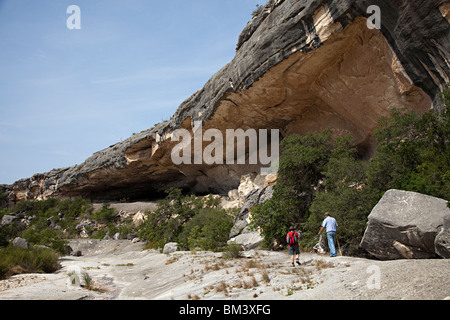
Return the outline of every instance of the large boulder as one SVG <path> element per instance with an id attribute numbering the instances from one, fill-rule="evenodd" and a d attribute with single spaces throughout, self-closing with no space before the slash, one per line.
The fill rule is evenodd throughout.
<path id="1" fill-rule="evenodd" d="M 12 215 L 5 215 L 2 217 L 1 226 L 7 226 L 14 223 L 19 221 L 20 220 L 17 216 L 10 214 Z"/>
<path id="2" fill-rule="evenodd" d="M 249 232 L 243 233 L 230 240 L 229 242 L 233 242 L 240 245 L 243 249 L 244 250 L 250 250 L 258 248 L 261 244 L 263 240 L 263 238 L 259 232 L 257 231 L 253 231 L 255 232 Z"/>
<path id="3" fill-rule="evenodd" d="M 13 246 L 24 248 L 24 249 L 28 249 L 29 247 L 29 245 L 26 239 L 20 238 L 21 237 L 16 237 L 12 242 Z"/>
<path id="4" fill-rule="evenodd" d="M 377 258 L 383 260 L 401 259 L 405 258 L 409 259 L 432 258 L 439 257 L 448 258 L 450 254 L 449 246 L 450 240 L 449 223 L 450 211 L 445 200 L 413 192 L 397 190 L 388 190 L 369 215 L 367 228 L 360 246 Z"/>
<path id="5" fill-rule="evenodd" d="M 174 242 L 168 242 L 170 243 L 166 243 L 163 249 L 163 253 L 165 254 L 169 254 L 177 251 L 178 249 L 178 243 Z"/>
<path id="6" fill-rule="evenodd" d="M 435 240 L 435 249 L 437 254 L 441 257 L 446 259 L 450 258 L 450 216 L 446 216 L 448 217 L 445 217 L 444 223 L 439 234 L 437 236 Z"/>

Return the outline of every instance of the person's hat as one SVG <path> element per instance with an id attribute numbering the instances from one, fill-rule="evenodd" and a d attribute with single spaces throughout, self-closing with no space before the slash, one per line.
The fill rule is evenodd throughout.
<path id="1" fill-rule="evenodd" d="M 296 227 L 292 226 L 288 229 L 291 231 L 295 230 L 295 228 Z"/>
<path id="2" fill-rule="evenodd" d="M 329 212 L 325 212 L 325 216 L 330 216 Z"/>

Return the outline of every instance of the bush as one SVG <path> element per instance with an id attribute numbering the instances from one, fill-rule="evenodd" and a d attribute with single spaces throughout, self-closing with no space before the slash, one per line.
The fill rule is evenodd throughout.
<path id="1" fill-rule="evenodd" d="M 58 209 L 57 207 L 59 203 L 59 199 L 55 199 L 50 199 L 37 201 L 37 200 L 32 201 L 22 200 L 15 205 L 10 211 L 13 212 L 21 212 L 25 213 L 29 216 L 32 216 L 48 218 L 54 216 L 58 214 Z"/>
<path id="2" fill-rule="evenodd" d="M 407 113 L 403 110 L 393 110 L 390 118 L 380 118 L 380 128 L 374 133 L 378 143 L 376 156 L 372 159 L 367 172 L 368 178 L 368 184 L 379 192 L 380 196 L 388 189 L 400 189 L 408 191 L 413 191 L 449 200 L 450 196 L 450 151 L 448 147 L 450 142 L 450 92 L 448 88 L 444 95 L 445 107 L 441 112 L 431 111 L 421 116 L 414 113 Z"/>
<path id="3" fill-rule="evenodd" d="M 106 223 L 114 222 L 116 218 L 117 214 L 116 210 L 112 208 L 110 208 L 110 204 L 103 204 L 102 209 L 92 215 L 93 219 L 100 223 Z"/>
<path id="4" fill-rule="evenodd" d="M 265 6 L 264 5 L 256 4 L 256 9 L 252 12 L 252 16 L 253 18 L 259 15 L 263 10 Z"/>
<path id="5" fill-rule="evenodd" d="M 92 215 L 93 209 L 91 202 L 80 197 L 72 200 L 68 199 L 61 201 L 58 205 L 58 211 L 62 217 L 56 220 L 61 227 L 65 230 L 68 236 L 72 236 L 77 235 L 76 224 L 77 226 L 77 218 Z"/>
<path id="6" fill-rule="evenodd" d="M 366 174 L 367 162 L 359 159 L 352 135 L 337 138 L 333 144 L 333 149 L 327 164 L 323 167 L 323 182 L 320 188 L 317 189 L 314 195 L 314 199 L 309 209 L 309 215 L 302 227 L 304 231 L 304 238 L 301 244 L 305 249 L 310 248 L 317 242 L 317 231 L 323 220 L 325 212 L 330 212 L 334 218 L 336 218 L 339 224 L 339 238 L 341 243 L 346 243 L 351 245 L 351 250 L 356 252 L 365 229 L 368 215 L 378 199 L 366 184 Z"/>
<path id="7" fill-rule="evenodd" d="M 67 252 L 66 246 L 67 248 L 68 241 L 64 239 L 63 233 L 59 230 L 54 230 L 47 227 L 43 228 L 37 228 L 36 226 L 32 226 L 23 232 L 21 236 L 25 239 L 30 243 L 37 245 L 45 246 L 53 249 L 61 254 L 66 254 Z"/>
<path id="8" fill-rule="evenodd" d="M 138 236 L 148 241 L 148 247 L 153 248 L 159 248 L 163 247 L 165 243 L 172 242 L 178 242 L 178 237 L 182 232 L 185 225 L 187 223 L 204 208 L 218 208 L 220 200 L 215 198 L 211 195 L 204 197 L 197 197 L 194 195 L 183 195 L 181 189 L 170 189 L 166 190 L 167 196 L 165 199 L 158 201 L 158 206 L 156 212 L 147 212 L 147 220 L 139 227 Z"/>
<path id="9" fill-rule="evenodd" d="M 25 230 L 25 226 L 22 224 L 16 224 L 15 223 L 8 225 L 0 226 L 0 249 L 1 247 L 5 247 L 8 245 L 10 240 L 16 238 L 14 237 L 20 236 L 23 231 Z"/>
<path id="10" fill-rule="evenodd" d="M 261 227 L 264 247 L 271 248 L 284 244 L 287 231 L 291 225 L 298 227 L 305 222 L 309 214 L 309 209 L 314 199 L 315 192 L 320 186 L 320 182 L 324 177 L 322 173 L 331 155 L 333 145 L 331 140 L 332 130 L 328 129 L 319 134 L 309 134 L 305 136 L 291 136 L 284 139 L 281 144 L 281 153 L 277 184 L 275 185 L 272 199 L 252 209 L 252 217 L 251 228 Z"/>
<path id="11" fill-rule="evenodd" d="M 0 250 L 0 278 L 3 278 L 17 274 L 28 273 L 51 273 L 60 269 L 60 265 L 58 261 L 59 257 L 58 253 L 51 249 L 33 246 L 29 249 L 9 246 Z"/>
<path id="12" fill-rule="evenodd" d="M 6 278 L 8 274 L 8 270 L 9 270 L 5 263 L 4 262 L 0 262 L 0 280 L 2 280 Z"/>
<path id="13" fill-rule="evenodd" d="M 68 199 L 63 201 L 56 199 L 51 199 L 39 201 L 21 201 L 12 208 L 2 210 L 2 214 L 16 213 L 19 212 L 23 213 L 28 217 L 32 217 L 28 226 L 22 223 L 8 225 L 0 227 L 0 247 L 6 247 L 10 240 L 18 236 L 24 238 L 31 244 L 42 245 L 50 247 L 61 253 L 65 253 L 65 247 L 66 243 L 65 239 L 77 234 L 75 227 L 77 223 L 77 218 L 81 216 L 89 216 L 92 212 L 93 208 L 90 202 L 81 198 L 77 198 L 73 200 Z M 56 230 L 49 228 L 50 221 L 59 225 L 62 229 Z"/>
<path id="14" fill-rule="evenodd" d="M 233 221 L 231 216 L 227 214 L 225 210 L 217 208 L 202 208 L 190 221 L 186 223 L 178 238 L 178 242 L 183 246 L 193 250 L 197 248 L 200 248 L 204 250 L 210 250 L 217 251 L 225 245 L 229 237 L 229 234 L 233 225 Z"/>
<path id="15" fill-rule="evenodd" d="M 152 213 L 148 212 L 146 221 L 140 226 L 138 234 L 140 238 L 148 241 L 147 247 L 152 248 L 160 248 L 169 242 L 177 242 L 186 249 L 191 249 L 200 248 L 204 250 L 219 250 L 226 242 L 233 224 L 233 217 L 224 210 L 219 207 L 220 199 L 216 198 L 211 195 L 203 197 L 198 197 L 194 195 L 183 195 L 180 189 L 170 189 L 165 192 L 169 195 L 164 199 L 159 201 L 157 210 Z"/>
<path id="16" fill-rule="evenodd" d="M 8 202 L 8 198 L 6 194 L 2 191 L 0 191 L 0 209 L 3 209 L 6 205 L 7 207 Z M 0 219 L 2 215 L 1 214 L 0 212 Z"/>
<path id="17" fill-rule="evenodd" d="M 226 259 L 234 259 L 241 258 L 242 256 L 242 246 L 234 242 L 230 242 L 232 243 L 227 244 L 223 251 L 223 257 Z"/>

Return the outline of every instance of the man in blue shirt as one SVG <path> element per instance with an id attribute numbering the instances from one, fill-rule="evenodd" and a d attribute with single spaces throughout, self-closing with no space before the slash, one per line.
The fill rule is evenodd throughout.
<path id="1" fill-rule="evenodd" d="M 332 257 L 336 257 L 336 232 L 338 225 L 336 221 L 333 217 L 330 216 L 328 212 L 325 213 L 325 218 L 323 222 L 320 230 L 318 234 L 320 235 L 323 230 L 326 229 L 328 244 L 328 245 L 330 249 L 330 256 Z"/>

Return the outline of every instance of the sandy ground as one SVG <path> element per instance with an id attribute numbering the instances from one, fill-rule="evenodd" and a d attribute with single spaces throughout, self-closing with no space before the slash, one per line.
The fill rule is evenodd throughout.
<path id="1" fill-rule="evenodd" d="M 63 257 L 61 261 L 62 269 L 53 274 L 43 274 L 20 275 L 0 282 L 0 300 L 139 300 L 143 299 L 160 300 L 284 300 L 288 299 L 331 300 L 336 299 L 343 300 L 402 299 L 441 300 L 450 297 L 450 260 L 412 260 L 378 261 L 348 257 L 331 257 L 302 252 L 300 259 L 302 266 L 292 267 L 287 253 L 266 251 L 262 250 L 245 252 L 245 257 L 238 259 L 223 259 L 222 253 L 202 252 L 178 252 L 166 255 L 154 250 L 143 250 L 144 244 L 127 241 L 99 240 L 79 240 L 71 244 L 74 249 L 80 249 L 84 255 L 80 257 Z M 86 273 L 91 280 L 91 289 L 84 288 Z"/>

